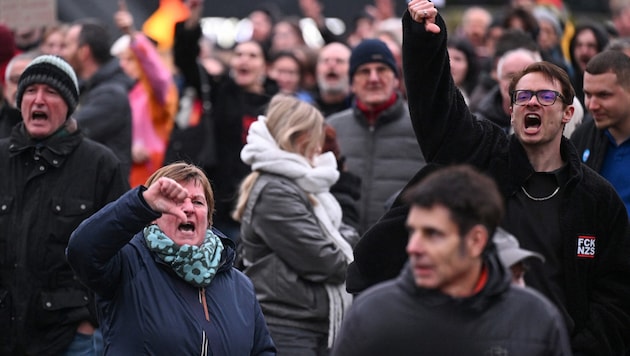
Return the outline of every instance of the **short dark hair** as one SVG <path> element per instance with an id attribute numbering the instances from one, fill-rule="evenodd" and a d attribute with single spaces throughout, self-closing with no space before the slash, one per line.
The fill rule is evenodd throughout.
<path id="1" fill-rule="evenodd" d="M 524 76 L 531 73 L 541 73 L 546 78 L 550 80 L 559 82 L 561 87 L 561 92 L 563 96 L 563 102 L 565 106 L 573 104 L 573 100 L 575 95 L 575 91 L 572 85 L 569 77 L 566 71 L 560 67 L 550 62 L 540 61 L 529 65 L 522 71 L 513 77 L 509 85 L 509 92 L 512 93 L 515 89 L 516 85 L 521 79 Z"/>
<path id="2" fill-rule="evenodd" d="M 86 45 L 90 48 L 93 57 L 96 62 L 102 65 L 109 61 L 112 57 L 110 49 L 112 43 L 111 38 L 106 26 L 99 20 L 91 18 L 77 20 L 74 24 L 79 25 L 81 28 L 78 38 L 78 45 Z"/>
<path id="3" fill-rule="evenodd" d="M 476 225 L 481 224 L 488 230 L 489 236 L 493 235 L 504 215 L 504 204 L 502 196 L 494 180 L 473 167 L 469 165 L 455 165 L 437 169 L 416 184 L 412 186 L 403 193 L 403 198 L 409 205 L 426 208 L 430 208 L 437 205 L 442 205 L 450 211 L 451 218 L 456 224 L 462 237 Z"/>
<path id="4" fill-rule="evenodd" d="M 593 75 L 603 74 L 608 72 L 613 73 L 617 76 L 617 81 L 624 89 L 630 89 L 630 57 L 620 51 L 614 50 L 606 50 L 599 53 L 590 59 L 584 71 Z"/>
<path id="5" fill-rule="evenodd" d="M 447 48 L 453 48 L 463 53 L 466 58 L 468 68 L 464 80 L 463 86 L 467 93 L 471 94 L 478 82 L 479 72 L 479 62 L 474 48 L 470 41 L 464 37 L 452 37 L 447 40 Z"/>

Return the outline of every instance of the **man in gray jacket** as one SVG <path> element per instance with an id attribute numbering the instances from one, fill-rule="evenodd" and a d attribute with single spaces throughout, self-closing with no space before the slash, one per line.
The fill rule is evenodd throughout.
<path id="1" fill-rule="evenodd" d="M 394 57 L 385 43 L 377 39 L 367 39 L 354 48 L 350 58 L 349 75 L 354 96 L 352 107 L 327 118 L 327 122 L 336 130 L 341 156 L 345 157 L 346 168 L 350 172 L 362 178 L 359 212 L 360 217 L 359 232 L 364 232 L 384 214 L 387 200 L 402 189 L 416 171 L 424 166 L 424 159 L 412 127 L 407 104 L 399 90 L 399 74 Z"/>

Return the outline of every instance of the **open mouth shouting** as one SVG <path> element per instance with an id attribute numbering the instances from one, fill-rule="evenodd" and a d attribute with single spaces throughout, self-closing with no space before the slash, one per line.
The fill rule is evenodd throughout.
<path id="1" fill-rule="evenodd" d="M 524 120 L 525 133 L 533 135 L 539 132 L 542 125 L 541 117 L 537 114 L 530 113 L 530 114 L 525 115 Z"/>
<path id="2" fill-rule="evenodd" d="M 196 228 L 195 229 L 195 224 L 191 222 L 187 222 L 180 224 L 178 227 L 178 231 L 179 231 L 186 234 L 191 234 L 195 232 Z"/>
<path id="3" fill-rule="evenodd" d="M 33 111 L 31 114 L 31 118 L 34 120 L 44 120 L 48 119 L 48 114 L 42 111 Z"/>

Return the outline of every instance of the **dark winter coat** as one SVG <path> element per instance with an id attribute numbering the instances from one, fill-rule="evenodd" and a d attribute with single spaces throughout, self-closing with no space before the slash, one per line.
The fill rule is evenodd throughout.
<path id="1" fill-rule="evenodd" d="M 430 355 L 487 355 L 534 356 L 571 355 L 567 331 L 560 314 L 553 304 L 533 289 L 511 286 L 509 272 L 500 264 L 494 248 L 485 260 L 489 278 L 480 292 L 470 297 L 455 298 L 433 290 L 416 287 L 411 269 L 407 263 L 398 278 L 377 285 L 367 290 L 357 297 L 345 318 L 331 356 Z"/>
<path id="2" fill-rule="evenodd" d="M 127 179 L 121 173 L 119 161 L 108 148 L 84 137 L 79 131 L 65 135 L 50 137 L 44 144 L 29 139 L 25 133 L 23 123 L 14 128 L 11 138 L 0 139 L 0 235 L 0 355 L 16 354 L 15 347 L 23 347 L 28 354 L 54 355 L 61 352 L 70 344 L 81 321 L 90 320 L 96 323 L 95 315 L 91 314 L 89 309 L 93 309 L 93 299 L 87 288 L 78 281 L 65 258 L 65 249 L 72 232 L 80 223 L 109 202 L 115 200 L 128 189 Z"/>
<path id="3" fill-rule="evenodd" d="M 5 102 L 3 103 L 0 98 L 0 138 L 9 137 L 14 126 L 18 123 L 22 121 L 21 115 L 20 111 L 10 106 Z"/>
<path id="4" fill-rule="evenodd" d="M 148 224 L 158 218 L 161 214 L 152 210 L 142 196 L 143 187 L 138 187 L 128 192 L 115 202 L 110 204 L 82 223 L 72 235 L 67 250 L 68 261 L 81 280 L 97 293 L 98 313 L 102 327 L 106 354 L 117 355 L 275 355 L 275 349 L 249 279 L 232 267 L 235 256 L 233 243 L 218 232 L 225 247 L 222 258 L 222 264 L 209 286 L 201 290 L 186 282 L 146 246 L 142 230 Z M 206 319 L 200 299 L 200 292 L 205 294 L 210 320 Z"/>
<path id="5" fill-rule="evenodd" d="M 128 96 L 128 91 L 133 83 L 122 70 L 117 59 L 113 59 L 101 66 L 93 76 L 80 84 L 80 95 L 79 104 L 76 111 L 73 115 L 85 136 L 110 148 L 119 159 L 125 177 L 129 176 L 131 164 L 131 134 L 132 126 L 131 111 Z"/>
<path id="6" fill-rule="evenodd" d="M 203 119 L 212 120 L 210 124 L 212 136 L 205 135 L 204 143 L 208 143 L 198 149 L 213 150 L 216 161 L 212 162 L 204 167 L 213 184 L 215 196 L 215 213 L 214 222 L 216 226 L 237 225 L 230 215 L 235 206 L 239 186 L 241 182 L 250 171 L 250 167 L 243 163 L 240 157 L 241 150 L 246 141 L 247 133 L 250 124 L 256 120 L 258 116 L 263 114 L 272 96 L 278 92 L 277 84 L 271 80 L 267 79 L 264 84 L 264 93 L 247 92 L 240 87 L 227 74 L 214 78 L 200 78 L 200 76 L 208 76 L 207 72 L 200 73 L 195 61 L 199 52 L 198 41 L 201 35 L 201 27 L 187 29 L 182 21 L 175 26 L 175 62 L 178 68 L 182 69 L 187 86 L 194 86 L 199 93 L 204 89 L 201 83 L 209 84 L 210 95 L 210 105 L 204 104 L 204 110 L 210 111 L 209 116 Z"/>

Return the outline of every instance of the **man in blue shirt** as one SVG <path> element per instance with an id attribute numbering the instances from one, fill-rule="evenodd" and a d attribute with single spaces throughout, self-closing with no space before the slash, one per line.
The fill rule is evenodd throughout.
<path id="1" fill-rule="evenodd" d="M 589 61 L 585 70 L 584 80 L 585 105 L 592 116 L 593 120 L 586 122 L 578 128 L 571 138 L 577 149 L 582 161 L 605 177 L 614 187 L 624 202 L 628 212 L 630 209 L 630 108 L 627 104 L 630 100 L 630 57 L 619 51 L 608 50 L 598 54 Z"/>

